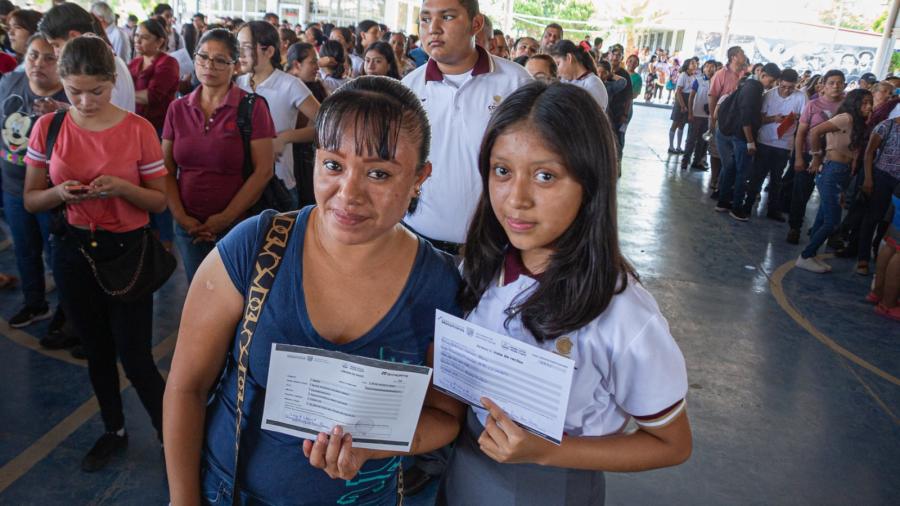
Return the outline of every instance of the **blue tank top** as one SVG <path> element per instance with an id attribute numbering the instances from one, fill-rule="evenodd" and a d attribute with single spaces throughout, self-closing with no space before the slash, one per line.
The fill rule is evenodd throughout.
<path id="1" fill-rule="evenodd" d="M 244 406 L 244 425 L 241 444 L 241 464 L 238 472 L 240 489 L 251 501 L 266 504 L 329 505 L 376 504 L 394 505 L 396 500 L 398 457 L 367 462 L 354 480 L 332 480 L 324 471 L 312 467 L 302 451 L 302 439 L 261 429 L 271 344 L 280 343 L 314 347 L 402 363 L 424 364 L 433 339 L 435 310 L 440 309 L 456 315 L 462 314 L 455 301 L 460 278 L 451 258 L 421 239 L 413 267 L 399 297 L 385 317 L 364 335 L 349 343 L 337 346 L 321 337 L 313 327 L 307 312 L 303 289 L 302 252 L 311 206 L 300 211 L 286 250 L 285 256 L 259 320 L 250 350 Z M 221 378 L 208 404 L 203 460 L 208 472 L 213 472 L 226 482 L 232 482 L 237 377 L 235 364 L 239 341 L 236 336 Z M 260 217 L 249 218 L 236 227 L 216 245 L 222 261 L 237 290 L 244 294 L 249 285 L 262 234 L 273 213 L 269 210 Z"/>

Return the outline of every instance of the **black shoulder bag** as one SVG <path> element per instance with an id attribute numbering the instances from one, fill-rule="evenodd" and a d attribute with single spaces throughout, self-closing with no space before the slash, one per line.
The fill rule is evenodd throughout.
<path id="1" fill-rule="evenodd" d="M 141 230 L 142 236 L 140 243 L 132 243 L 124 253 L 116 258 L 105 260 L 94 260 L 79 242 L 78 249 L 87 262 L 98 285 L 105 294 L 129 302 L 137 301 L 159 289 L 168 279 L 174 271 L 177 265 L 175 257 L 167 251 L 154 234 L 146 227 Z M 46 141 L 46 155 L 49 164 L 54 146 L 67 111 L 63 109 L 56 112 L 49 126 Z M 64 213 L 65 203 L 52 211 L 51 230 L 55 235 L 64 235 L 67 231 L 68 227 Z"/>
<path id="2" fill-rule="evenodd" d="M 298 213 L 295 211 L 274 215 L 257 254 L 250 286 L 245 295 L 245 307 L 241 324 L 239 354 L 236 363 L 238 377 L 237 386 L 234 460 L 232 492 L 232 504 L 240 506 L 238 476 L 239 451 L 242 426 L 244 397 L 250 347 L 257 324 L 283 259 L 288 241 Z"/>
<path id="3" fill-rule="evenodd" d="M 261 100 L 265 103 L 264 97 L 254 93 L 248 93 L 241 99 L 237 114 L 237 123 L 242 139 L 244 152 L 243 171 L 243 178 L 245 182 L 252 175 L 255 169 L 252 158 L 251 147 L 252 123 L 254 104 L 257 99 Z M 290 211 L 294 207 L 290 192 L 284 185 L 277 176 L 273 175 L 263 190 L 262 194 L 258 200 L 248 211 L 249 216 L 256 215 L 267 209 L 273 209 L 280 212 Z"/>

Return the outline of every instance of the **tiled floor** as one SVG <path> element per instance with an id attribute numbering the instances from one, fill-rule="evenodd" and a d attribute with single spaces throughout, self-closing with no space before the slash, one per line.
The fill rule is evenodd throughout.
<path id="1" fill-rule="evenodd" d="M 669 110 L 638 106 L 628 135 L 619 201 L 620 242 L 648 288 L 655 295 L 687 359 L 691 387 L 688 402 L 695 437 L 692 460 L 677 468 L 629 475 L 608 474 L 607 504 L 847 504 L 862 505 L 895 504 L 900 493 L 900 325 L 878 318 L 863 300 L 871 279 L 854 275 L 852 262 L 833 259 L 834 273 L 817 275 L 789 268 L 800 248 L 784 243 L 786 226 L 754 216 L 750 223 L 739 223 L 712 211 L 713 203 L 703 194 L 709 173 L 683 171 L 665 154 Z M 37 338 L 46 331 L 46 321 L 19 332 L 10 330 L 0 321 L 0 465 L 0 505 L 166 504 L 167 492 L 160 449 L 132 388 L 124 391 L 131 441 L 126 457 L 102 472 L 86 476 L 77 469 L 81 457 L 102 428 L 83 363 L 37 350 Z M 157 297 L 155 339 L 162 369 L 167 369 L 186 285 L 180 270 Z M 0 317 L 8 319 L 18 308 L 20 293 L 3 290 L 0 294 Z M 15 272 L 12 251 L 0 252 L 0 272 Z M 431 504 L 434 488 L 406 504 Z"/>

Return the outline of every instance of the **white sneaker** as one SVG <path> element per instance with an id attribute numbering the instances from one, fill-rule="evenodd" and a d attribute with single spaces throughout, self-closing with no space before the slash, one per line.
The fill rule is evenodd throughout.
<path id="1" fill-rule="evenodd" d="M 832 271 L 832 267 L 827 263 L 823 260 L 822 260 L 817 257 L 813 257 L 812 259 L 818 263 L 820 265 L 827 271 L 825 272 L 830 272 Z"/>
<path id="2" fill-rule="evenodd" d="M 817 262 L 815 258 L 803 258 L 802 255 L 797 258 L 795 265 L 797 267 L 811 272 L 820 273 L 825 273 L 829 271 L 826 268 L 818 262 Z"/>

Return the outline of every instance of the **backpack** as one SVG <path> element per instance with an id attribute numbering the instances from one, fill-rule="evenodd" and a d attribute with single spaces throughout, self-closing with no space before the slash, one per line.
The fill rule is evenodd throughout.
<path id="1" fill-rule="evenodd" d="M 255 93 L 248 93 L 241 99 L 237 114 L 237 125 L 242 138 L 244 152 L 243 173 L 244 182 L 253 174 L 254 169 L 251 150 L 252 118 L 255 100 L 259 99 L 266 103 L 265 98 Z M 294 206 L 294 202 L 290 192 L 276 175 L 272 176 L 259 199 L 248 211 L 249 215 L 256 215 L 267 209 L 274 209 L 280 212 L 284 212 L 292 210 Z"/>
<path id="2" fill-rule="evenodd" d="M 737 99 L 744 84 L 742 83 L 735 91 L 725 97 L 716 109 L 716 113 L 718 130 L 727 136 L 735 136 L 740 128 L 739 124 L 740 118 L 735 106 Z"/>

